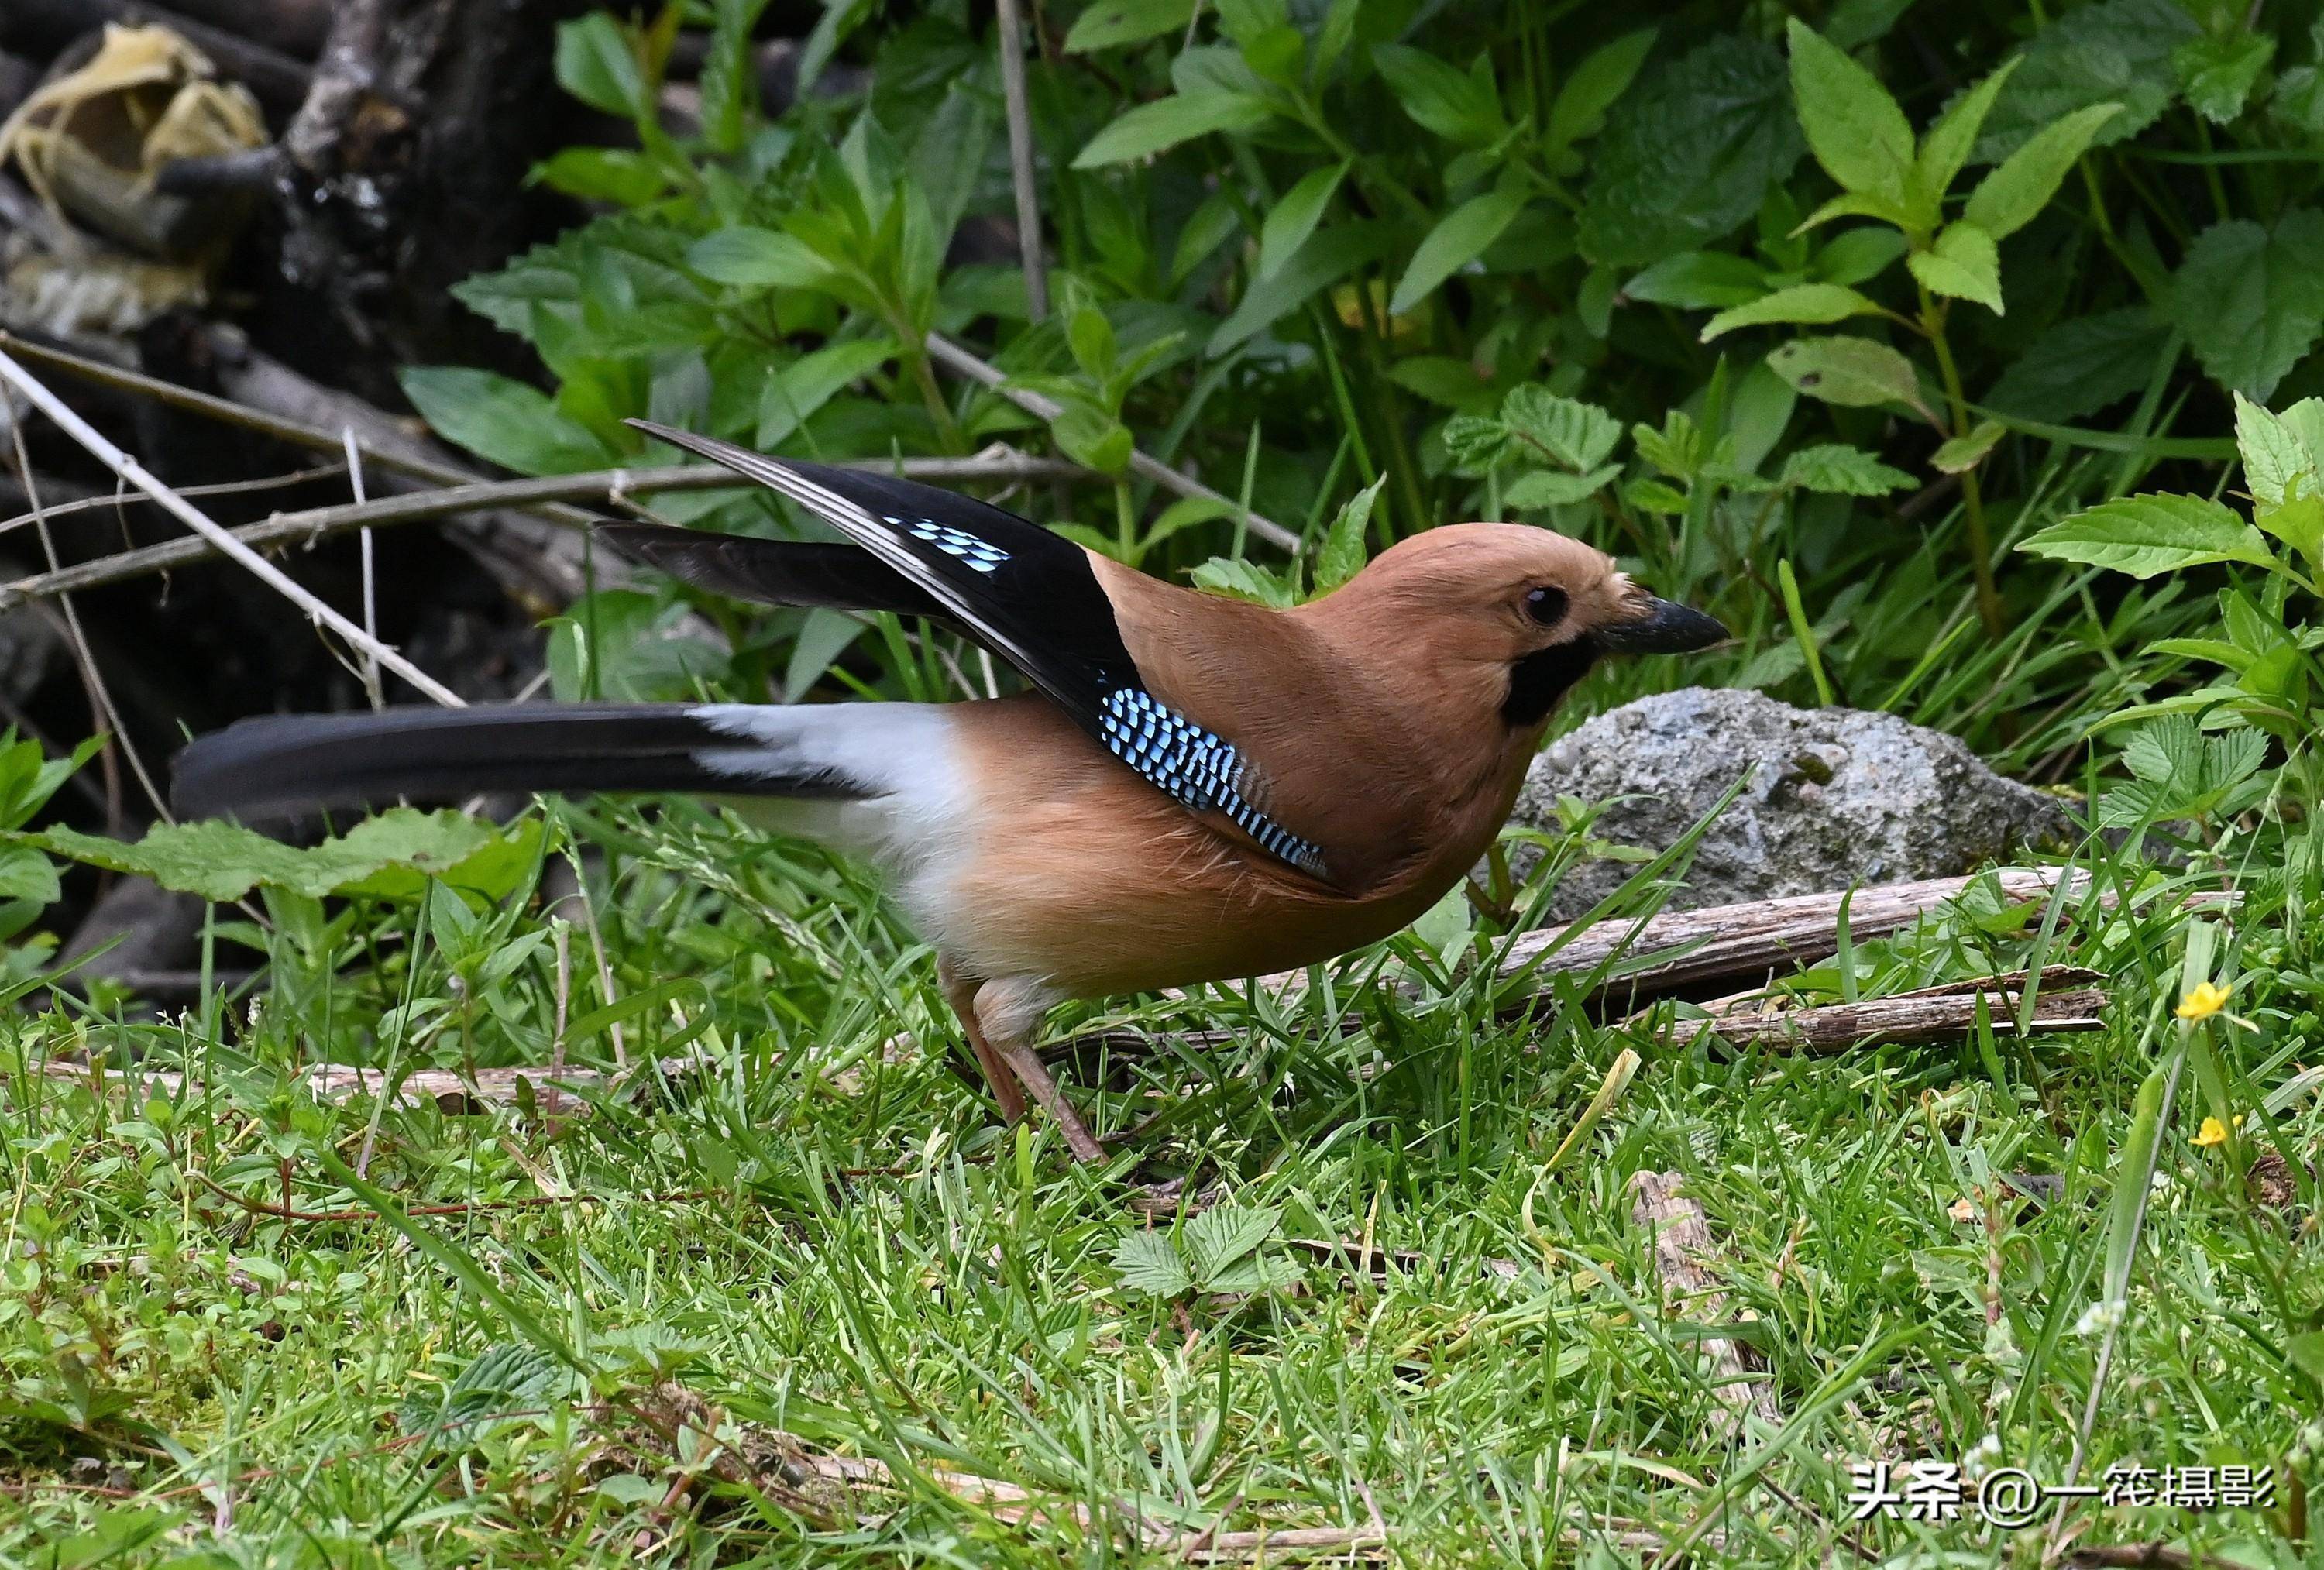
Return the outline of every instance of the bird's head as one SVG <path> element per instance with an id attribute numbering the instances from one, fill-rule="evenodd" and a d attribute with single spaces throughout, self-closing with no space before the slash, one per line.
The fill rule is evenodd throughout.
<path id="1" fill-rule="evenodd" d="M 1727 637 L 1725 626 L 1707 614 L 1655 596 L 1618 569 L 1610 557 L 1580 541 L 1533 526 L 1478 522 L 1440 527 L 1404 539 L 1373 559 L 1357 577 L 1315 607 L 1336 619 L 1353 616 L 1370 636 L 1402 640 L 1443 675 L 1457 666 L 1498 685 L 1499 715 L 1512 726 L 1536 726 L 1600 655 L 1692 651 Z"/>

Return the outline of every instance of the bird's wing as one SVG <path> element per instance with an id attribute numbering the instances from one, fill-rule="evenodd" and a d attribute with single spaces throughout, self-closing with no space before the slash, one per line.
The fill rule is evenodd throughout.
<path id="1" fill-rule="evenodd" d="M 894 612 L 951 621 L 952 614 L 924 590 L 875 557 L 853 545 L 770 540 L 641 522 L 612 522 L 596 525 L 593 532 L 626 555 L 702 588 L 732 598 L 782 605 Z"/>
<path id="2" fill-rule="evenodd" d="M 769 457 L 726 442 L 640 420 L 632 426 L 768 486 L 839 530 L 1010 664 L 1095 740 L 1141 776 L 1194 811 L 1218 813 L 1269 853 L 1313 876 L 1326 876 L 1323 851 L 1265 815 L 1265 786 L 1232 744 L 1157 696 L 1126 647 L 1113 606 L 1082 547 L 1022 518 L 969 497 L 876 473 Z"/>

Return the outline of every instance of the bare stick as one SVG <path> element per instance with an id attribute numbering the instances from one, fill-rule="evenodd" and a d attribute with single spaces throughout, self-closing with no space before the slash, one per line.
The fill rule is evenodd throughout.
<path id="1" fill-rule="evenodd" d="M 377 638 L 375 565 L 373 532 L 367 525 L 359 530 L 361 575 L 364 631 L 374 638 Z M 367 502 L 360 454 L 354 427 L 350 424 L 342 429 L 348 473 L 355 504 L 360 506 Z M 385 708 L 377 657 L 367 655 L 363 671 L 365 693 L 374 712 Z"/>
<path id="2" fill-rule="evenodd" d="M 730 472 L 707 464 L 596 471 L 568 475 L 474 483 L 284 514 L 232 531 L 244 544 L 258 548 L 313 542 L 348 530 L 423 521 L 484 508 L 534 508 L 543 501 L 596 500 L 616 507 L 632 492 L 750 489 Z M 0 585 L 0 610 L 33 599 L 107 584 L 190 565 L 217 554 L 208 539 L 188 536 Z M 1093 478 L 1094 473 L 1067 463 L 1028 455 L 997 445 L 979 455 L 954 458 L 914 458 L 841 465 L 929 482 L 1032 478 Z M 364 449 L 374 464 L 378 454 Z"/>
<path id="3" fill-rule="evenodd" d="M 1630 1180 L 1634 1198 L 1633 1223 L 1648 1232 L 1667 1300 L 1685 1299 L 1690 1319 L 1703 1326 L 1718 1322 L 1724 1310 L 1725 1296 L 1702 1262 L 1717 1254 L 1700 1204 L 1682 1192 L 1683 1174 L 1641 1171 Z M 1711 1392 L 1724 1409 L 1723 1429 L 1731 1434 L 1747 1413 L 1757 1418 L 1771 1431 L 1780 1428 L 1784 1419 L 1770 1383 L 1749 1376 L 1733 1339 L 1706 1336 L 1700 1344 L 1700 1353 L 1715 1375 Z"/>
<path id="4" fill-rule="evenodd" d="M 994 390 L 1004 399 L 1049 423 L 1064 415 L 1064 408 L 1046 396 L 1009 384 L 1005 373 L 941 335 L 931 331 L 924 343 L 930 357 L 952 371 Z M 1133 472 L 1177 495 L 1211 500 L 1226 508 L 1231 515 L 1241 512 L 1233 500 L 1190 476 L 1185 475 L 1140 450 L 1133 449 L 1129 464 Z M 1248 517 L 1250 529 L 1285 550 L 1296 553 L 1301 546 L 1298 535 L 1254 512 Z"/>
<path id="5" fill-rule="evenodd" d="M 305 611 L 313 620 L 331 628 L 352 646 L 374 653 L 380 663 L 445 706 L 466 706 L 461 698 L 337 612 L 201 511 L 174 494 L 134 458 L 104 437 L 7 353 L 0 352 L 0 377 L 15 386 L 32 403 L 119 476 L 154 499 L 157 503 Z"/>
<path id="6" fill-rule="evenodd" d="M 179 495 L 189 498 L 245 493 L 290 487 L 335 477 L 345 472 L 343 465 L 329 464 L 254 479 L 177 488 Z M 149 505 L 149 499 L 141 494 L 106 494 L 45 505 L 39 514 L 30 510 L 0 521 L 0 535 L 31 525 L 42 515 L 51 521 L 78 513 L 106 510 L 120 510 L 130 505 Z"/>
<path id="7" fill-rule="evenodd" d="M 1910 1043 L 1966 1039 L 1976 1028 L 1981 1002 L 1991 1031 L 1997 1036 L 2018 1034 L 2016 1012 L 2029 984 L 2027 973 L 2022 971 L 1847 1004 L 1800 1008 L 1719 1014 L 1709 1019 L 1675 1021 L 1668 1033 L 1672 1044 L 1686 1044 L 1709 1034 L 1732 1047 L 1758 1046 L 1779 1052 L 1835 1052 L 1877 1044 Z M 2089 984 L 2098 979 L 2098 973 L 2069 967 L 2051 967 L 2042 973 L 2030 1029 L 2032 1033 L 2082 1033 L 2103 1029 L 2107 994 Z"/>
<path id="8" fill-rule="evenodd" d="M 1038 324 L 1050 314 L 1024 65 L 1022 30 L 1018 0 L 998 0 L 998 46 L 1008 124 L 1012 179 L 1029 318 Z"/>

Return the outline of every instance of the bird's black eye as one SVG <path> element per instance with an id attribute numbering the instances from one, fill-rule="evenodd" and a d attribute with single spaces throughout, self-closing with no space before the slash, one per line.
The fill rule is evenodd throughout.
<path id="1" fill-rule="evenodd" d="M 1568 608 L 1568 598 L 1563 592 L 1553 588 L 1536 587 L 1528 592 L 1524 600 L 1525 611 L 1532 620 L 1542 626 L 1554 626 L 1563 619 Z"/>

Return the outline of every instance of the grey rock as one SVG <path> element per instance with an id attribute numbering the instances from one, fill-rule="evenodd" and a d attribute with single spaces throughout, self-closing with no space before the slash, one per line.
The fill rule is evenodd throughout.
<path id="1" fill-rule="evenodd" d="M 2071 826 L 2057 800 L 1993 773 L 1958 739 L 1886 714 L 1841 709 L 1798 710 L 1754 692 L 1691 688 L 1636 701 L 1590 721 L 1546 748 L 1532 766 L 1511 821 L 1556 831 L 1559 796 L 1595 803 L 1624 797 L 1595 821 L 1592 837 L 1656 852 L 1675 843 L 1748 769 L 1750 776 L 1737 798 L 1705 832 L 1673 908 L 1689 908 L 1967 872 L 2018 847 L 2064 839 Z M 1636 866 L 1601 858 L 1582 864 L 1563 877 L 1550 904 L 1551 920 L 1573 920 L 1625 880 Z M 1523 844 L 1510 848 L 1513 870 L 1530 871 L 1540 852 Z"/>

